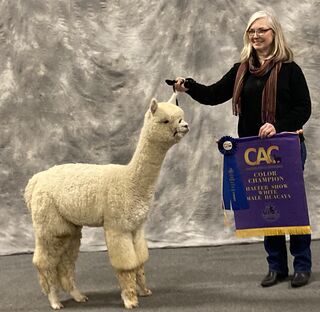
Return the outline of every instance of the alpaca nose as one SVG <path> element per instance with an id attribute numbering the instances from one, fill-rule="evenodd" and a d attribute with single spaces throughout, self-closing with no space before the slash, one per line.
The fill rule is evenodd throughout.
<path id="1" fill-rule="evenodd" d="M 187 123 L 183 121 L 181 123 L 181 127 L 185 129 L 185 131 L 189 131 L 189 128 L 188 123 Z"/>

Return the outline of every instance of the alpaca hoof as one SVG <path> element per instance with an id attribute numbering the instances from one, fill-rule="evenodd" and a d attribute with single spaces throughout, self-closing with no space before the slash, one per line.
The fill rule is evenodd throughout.
<path id="1" fill-rule="evenodd" d="M 48 293 L 48 298 L 50 305 L 53 310 L 59 310 L 63 308 L 64 308 L 64 307 L 58 298 L 58 297 L 54 289 L 53 288 L 49 294 Z"/>
<path id="2" fill-rule="evenodd" d="M 76 302 L 77 302 L 81 303 L 86 302 L 88 301 L 88 297 L 85 295 L 79 292 L 79 290 L 75 290 L 70 293 L 70 294 Z"/>
<path id="3" fill-rule="evenodd" d="M 51 308 L 54 310 L 59 310 L 65 307 L 59 302 L 56 302 L 51 304 Z"/>
<path id="4" fill-rule="evenodd" d="M 130 309 L 137 308 L 139 306 L 138 302 L 124 302 L 124 305 L 126 309 Z"/>
<path id="5" fill-rule="evenodd" d="M 122 294 L 121 296 L 125 307 L 126 309 L 130 309 L 137 308 L 139 304 L 138 301 L 137 297 L 135 295 L 135 297 L 130 299 L 125 296 Z"/>
<path id="6" fill-rule="evenodd" d="M 140 288 L 139 292 L 139 296 L 144 297 L 150 296 L 152 295 L 152 291 L 151 290 L 146 288 L 146 289 L 141 290 Z"/>
<path id="7" fill-rule="evenodd" d="M 88 297 L 82 294 L 80 294 L 81 296 L 74 298 L 75 301 L 80 303 L 87 302 L 88 301 Z"/>

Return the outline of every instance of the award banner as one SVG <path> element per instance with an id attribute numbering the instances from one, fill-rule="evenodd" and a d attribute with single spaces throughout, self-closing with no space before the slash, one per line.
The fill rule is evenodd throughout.
<path id="1" fill-rule="evenodd" d="M 262 139 L 258 137 L 233 138 L 226 136 L 221 138 L 218 143 L 218 148 L 224 156 L 223 189 L 222 193 L 225 209 L 233 209 L 234 213 L 236 232 L 237 237 L 262 236 L 292 234 L 311 234 L 308 212 L 301 159 L 299 135 L 292 133 L 282 133 L 269 138 Z"/>

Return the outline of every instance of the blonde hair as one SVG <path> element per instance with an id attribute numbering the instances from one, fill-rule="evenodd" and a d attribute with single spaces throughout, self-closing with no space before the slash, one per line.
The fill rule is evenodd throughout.
<path id="1" fill-rule="evenodd" d="M 274 35 L 273 50 L 271 56 L 275 61 L 288 62 L 293 62 L 293 53 L 287 44 L 283 33 L 281 25 L 276 18 L 271 12 L 265 11 L 258 11 L 251 16 L 249 20 L 243 36 L 243 40 L 244 46 L 241 53 L 240 58 L 240 62 L 247 62 L 252 55 L 254 50 L 249 40 L 248 31 L 251 26 L 253 22 L 260 18 L 267 18 L 268 27 L 272 29 Z"/>

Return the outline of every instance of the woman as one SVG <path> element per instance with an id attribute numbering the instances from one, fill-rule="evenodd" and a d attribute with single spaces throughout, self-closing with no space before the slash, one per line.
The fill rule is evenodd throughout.
<path id="1" fill-rule="evenodd" d="M 239 116 L 238 127 L 238 137 L 253 136 L 258 135 L 262 138 L 269 137 L 284 131 L 295 131 L 301 129 L 310 117 L 311 111 L 311 102 L 308 87 L 302 70 L 293 60 L 293 54 L 286 42 L 280 24 L 273 15 L 265 11 L 259 11 L 252 15 L 243 36 L 244 46 L 241 53 L 240 62 L 235 64 L 218 82 L 208 86 L 203 85 L 190 78 L 185 79 L 181 77 L 176 78 L 175 90 L 188 93 L 191 97 L 202 104 L 215 105 L 222 103 L 232 98 L 233 113 Z M 264 287 L 272 286 L 288 277 L 287 253 L 285 236 L 265 236 L 264 243 L 269 267 L 269 271 L 260 284 Z M 290 251 L 294 258 L 293 266 L 295 271 L 291 282 L 292 287 L 298 287 L 308 284 L 311 272 L 311 235 L 290 235 Z M 303 135 L 301 135 L 301 156 L 304 165 L 306 157 L 306 152 Z"/>

